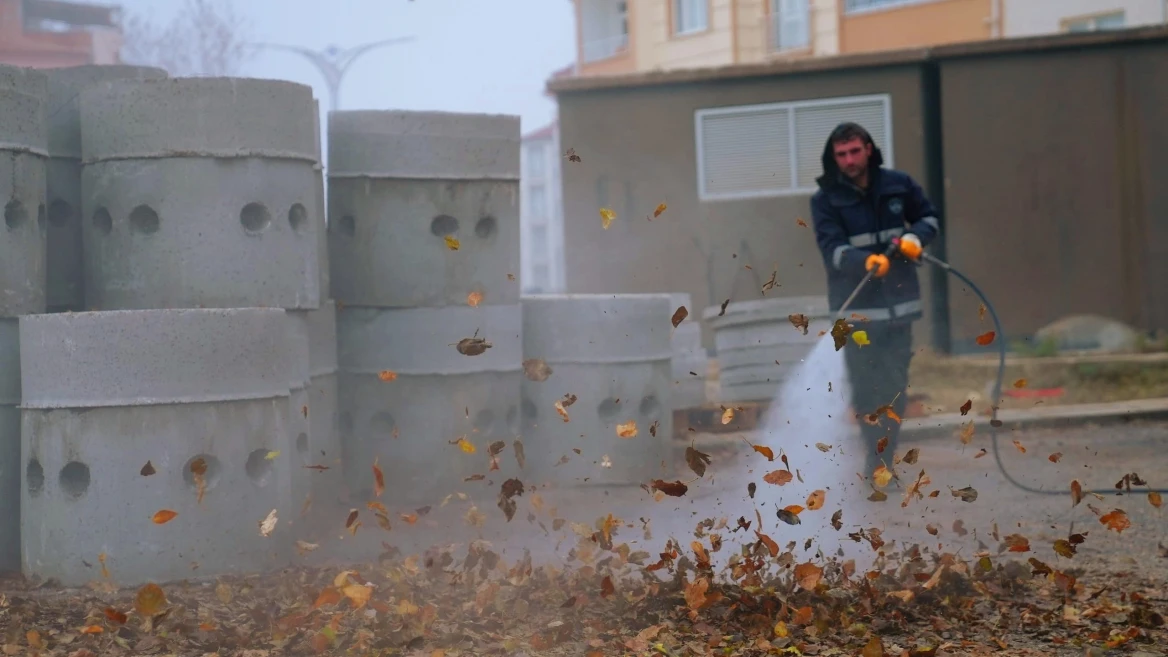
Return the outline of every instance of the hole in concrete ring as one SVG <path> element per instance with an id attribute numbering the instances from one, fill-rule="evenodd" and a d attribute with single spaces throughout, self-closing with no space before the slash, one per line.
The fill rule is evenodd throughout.
<path id="1" fill-rule="evenodd" d="M 269 226 L 271 221 L 271 216 L 269 211 L 263 204 L 254 202 L 248 204 L 243 207 L 240 213 L 240 221 L 245 230 L 252 233 L 256 233 L 261 232 Z"/>
<path id="2" fill-rule="evenodd" d="M 620 404 L 616 399 L 609 397 L 602 401 L 599 405 L 597 411 L 599 416 L 602 420 L 609 421 L 614 420 L 620 412 Z"/>
<path id="3" fill-rule="evenodd" d="M 246 473 L 253 483 L 260 487 L 264 487 L 270 482 L 274 468 L 274 462 L 267 457 L 271 450 L 265 449 L 258 449 L 251 452 L 248 457 L 245 467 Z"/>
<path id="4" fill-rule="evenodd" d="M 386 411 L 380 411 L 373 415 L 369 421 L 369 425 L 370 438 L 390 438 L 397 426 L 396 421 L 392 414 Z"/>
<path id="5" fill-rule="evenodd" d="M 25 475 L 28 492 L 32 495 L 39 495 L 43 490 L 45 481 L 43 468 L 37 459 L 31 459 L 26 466 L 26 475 Z"/>
<path id="6" fill-rule="evenodd" d="M 337 222 L 337 231 L 341 234 L 345 236 L 351 237 L 355 236 L 355 217 L 351 215 L 343 215 Z"/>
<path id="7" fill-rule="evenodd" d="M 100 206 L 93 214 L 91 220 L 94 228 L 102 234 L 109 234 L 112 230 L 112 217 L 106 208 Z"/>
<path id="8" fill-rule="evenodd" d="M 657 419 L 660 413 L 661 405 L 655 395 L 648 395 L 642 399 L 639 408 L 639 414 L 650 420 Z"/>
<path id="9" fill-rule="evenodd" d="M 432 234 L 439 237 L 442 237 L 456 233 L 459 227 L 459 223 L 457 219 L 449 215 L 442 214 L 437 216 L 432 220 L 430 229 Z"/>
<path id="10" fill-rule="evenodd" d="M 307 225 L 308 218 L 305 206 L 299 203 L 294 203 L 288 211 L 288 220 L 291 227 L 295 232 L 301 232 Z"/>
<path id="11" fill-rule="evenodd" d="M 197 475 L 201 477 L 204 491 L 210 490 L 218 483 L 222 469 L 220 461 L 212 455 L 206 454 L 197 454 L 189 459 L 183 466 L 182 477 L 185 484 L 197 492 L 199 484 Z"/>
<path id="12" fill-rule="evenodd" d="M 71 461 L 62 468 L 59 474 L 59 484 L 61 488 L 66 494 L 76 498 L 85 494 L 90 484 L 90 469 L 86 464 L 75 461 Z"/>
<path id="13" fill-rule="evenodd" d="M 485 216 L 476 223 L 475 230 L 476 236 L 481 239 L 488 239 L 494 236 L 497 231 L 497 220 L 492 216 Z"/>
<path id="14" fill-rule="evenodd" d="M 295 443 L 296 451 L 304 465 L 310 465 L 309 442 L 308 436 L 305 432 L 301 432 L 297 437 Z"/>
<path id="15" fill-rule="evenodd" d="M 72 206 L 67 202 L 61 199 L 56 199 L 49 205 L 48 212 L 48 221 L 50 225 L 60 228 L 67 226 L 73 218 L 74 214 Z"/>
<path id="16" fill-rule="evenodd" d="M 151 234 L 158 231 L 160 224 L 159 216 L 156 211 L 147 205 L 139 205 L 132 210 L 129 216 L 129 221 L 131 229 L 144 234 Z"/>
<path id="17" fill-rule="evenodd" d="M 8 202 L 4 208 L 4 219 L 7 226 L 10 230 L 15 230 L 24 224 L 28 219 L 28 213 L 24 205 L 19 201 L 14 199 Z"/>
<path id="18" fill-rule="evenodd" d="M 472 423 L 472 428 L 478 433 L 482 435 L 490 435 L 495 421 L 495 414 L 490 409 L 483 409 L 477 412 Z"/>

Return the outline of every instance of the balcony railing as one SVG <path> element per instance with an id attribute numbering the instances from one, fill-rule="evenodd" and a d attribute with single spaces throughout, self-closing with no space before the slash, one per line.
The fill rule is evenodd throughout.
<path id="1" fill-rule="evenodd" d="M 802 11 L 794 10 L 786 13 L 774 12 L 765 19 L 766 39 L 768 51 L 773 54 L 802 50 L 810 48 L 811 24 L 811 14 L 808 0 L 789 0 L 794 8 L 799 7 Z"/>
<path id="2" fill-rule="evenodd" d="M 628 34 L 618 34 L 610 36 L 592 39 L 584 41 L 582 51 L 584 63 L 599 61 L 613 57 L 625 51 L 628 46 Z"/>

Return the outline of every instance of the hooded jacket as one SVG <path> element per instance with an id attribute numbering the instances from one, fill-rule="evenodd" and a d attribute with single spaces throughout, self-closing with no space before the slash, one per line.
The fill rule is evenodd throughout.
<path id="1" fill-rule="evenodd" d="M 882 153 L 874 144 L 869 162 L 869 185 L 867 190 L 860 189 L 841 173 L 835 161 L 832 140 L 829 136 L 822 155 L 823 175 L 816 179 L 819 188 L 812 197 L 810 203 L 816 237 L 827 271 L 829 308 L 835 313 L 866 274 L 865 261 L 870 254 L 886 252 L 893 238 L 913 232 L 926 248 L 939 233 L 938 213 L 917 183 L 906 173 L 882 167 Z M 899 255 L 893 255 L 888 273 L 884 277 L 871 279 L 847 310 L 872 321 L 910 321 L 921 318 L 922 308 L 916 264 Z"/>

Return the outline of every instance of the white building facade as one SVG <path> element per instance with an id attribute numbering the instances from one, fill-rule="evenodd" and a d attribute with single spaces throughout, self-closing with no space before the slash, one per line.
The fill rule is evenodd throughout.
<path id="1" fill-rule="evenodd" d="M 1058 33 L 1130 28 L 1168 23 L 1168 0 L 1004 0 L 1004 28 L 1006 37 L 1021 37 Z"/>
<path id="2" fill-rule="evenodd" d="M 563 209 L 561 175 L 563 158 L 560 147 L 558 122 L 524 136 L 521 143 L 521 202 L 520 215 L 521 237 L 521 289 L 524 294 L 559 293 L 565 292 Z"/>

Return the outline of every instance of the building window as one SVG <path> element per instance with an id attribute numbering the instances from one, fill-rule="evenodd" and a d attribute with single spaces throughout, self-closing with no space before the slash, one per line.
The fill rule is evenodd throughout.
<path id="1" fill-rule="evenodd" d="M 1113 13 L 1063 20 L 1063 28 L 1064 32 L 1076 33 L 1116 29 L 1122 29 L 1126 26 L 1125 11 L 1119 11 Z"/>
<path id="2" fill-rule="evenodd" d="M 527 174 L 532 179 L 542 179 L 545 175 L 545 151 L 541 144 L 532 144 L 527 147 Z"/>
<path id="3" fill-rule="evenodd" d="M 628 49 L 629 37 L 627 5 L 625 1 L 603 0 L 587 0 L 580 3 L 581 54 L 585 63 L 603 60 L 620 55 Z"/>
<path id="4" fill-rule="evenodd" d="M 810 44 L 810 0 L 771 0 L 770 25 L 769 41 L 772 52 L 781 52 L 808 48 Z"/>
<path id="5" fill-rule="evenodd" d="M 674 32 L 679 35 L 689 34 L 707 30 L 709 26 L 709 0 L 673 0 Z"/>
<path id="6" fill-rule="evenodd" d="M 899 6 L 924 3 L 933 1 L 935 0 L 845 0 L 844 8 L 846 13 L 851 13 L 892 8 Z"/>
<path id="7" fill-rule="evenodd" d="M 545 225 L 532 226 L 531 234 L 532 240 L 532 250 L 542 255 L 548 254 L 548 231 Z"/>
<path id="8" fill-rule="evenodd" d="M 529 214 L 532 218 L 542 220 L 547 218 L 547 203 L 546 190 L 545 185 L 535 185 L 530 187 L 528 196 Z"/>
<path id="9" fill-rule="evenodd" d="M 822 174 L 822 154 L 825 142 L 832 129 L 841 122 L 852 121 L 865 127 L 881 149 L 887 166 L 893 165 L 890 95 L 884 94 L 759 105 L 706 109 L 695 111 L 695 129 L 699 199 L 707 201 L 810 194 L 816 190 L 815 179 Z"/>

